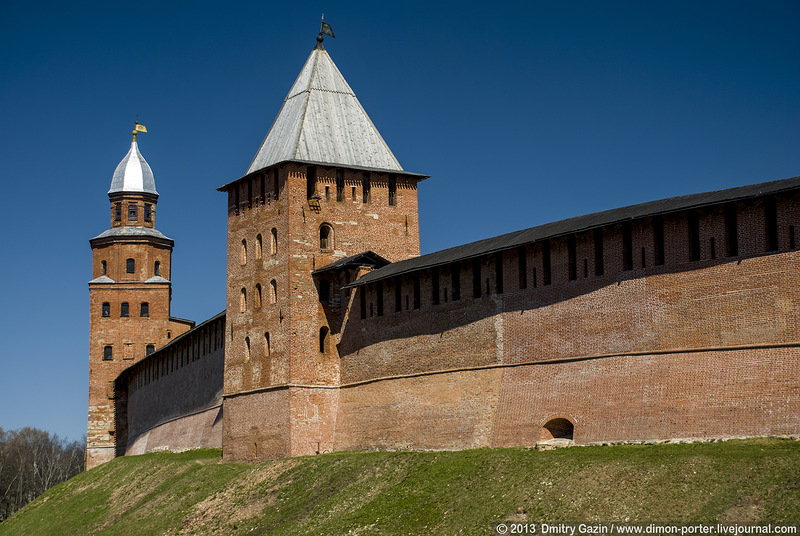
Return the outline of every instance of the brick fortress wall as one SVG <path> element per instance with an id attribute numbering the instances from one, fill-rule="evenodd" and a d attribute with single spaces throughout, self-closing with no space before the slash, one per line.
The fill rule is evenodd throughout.
<path id="1" fill-rule="evenodd" d="M 800 198 L 795 194 L 775 198 L 777 221 L 768 225 L 764 199 L 663 216 L 661 221 L 650 218 L 549 240 L 436 269 L 438 277 L 429 269 L 382 282 L 382 315 L 378 314 L 377 284 L 354 288 L 354 294 L 366 292 L 364 301 L 355 297 L 341 343 L 341 382 L 333 450 L 376 448 L 458 449 L 485 446 L 529 445 L 552 436 L 544 425 L 556 418 L 570 420 L 576 443 L 612 440 L 783 434 L 800 433 L 800 392 L 793 371 L 799 366 L 800 256 L 793 236 L 800 223 Z M 725 212 L 735 210 L 736 241 L 728 241 Z M 459 271 L 460 297 L 453 301 L 452 271 Z M 663 227 L 663 246 L 657 244 L 654 227 Z M 396 311 L 397 284 L 401 303 Z"/>
<path id="2" fill-rule="evenodd" d="M 175 450 L 194 448 L 222 448 L 222 383 L 223 378 L 225 315 L 220 314 L 181 336 L 126 370 L 116 381 L 117 411 L 117 428 L 126 430 L 126 434 L 118 434 L 118 453 L 127 455 L 144 453 L 160 448 Z"/>

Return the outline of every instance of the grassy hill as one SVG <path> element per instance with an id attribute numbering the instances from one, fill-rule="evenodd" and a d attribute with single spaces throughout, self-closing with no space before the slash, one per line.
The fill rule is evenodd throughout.
<path id="1" fill-rule="evenodd" d="M 221 462 L 220 451 L 194 451 L 178 454 L 159 453 L 117 459 L 56 486 L 0 526 L 0 535 L 167 535 L 190 534 L 258 535 L 377 534 L 398 535 L 493 534 L 495 524 L 501 521 L 536 523 L 580 522 L 748 524 L 763 523 L 800 525 L 800 442 L 775 439 L 760 439 L 716 443 L 634 446 L 579 447 L 541 452 L 529 449 L 485 449 L 457 452 L 366 452 L 338 453 L 252 464 Z"/>

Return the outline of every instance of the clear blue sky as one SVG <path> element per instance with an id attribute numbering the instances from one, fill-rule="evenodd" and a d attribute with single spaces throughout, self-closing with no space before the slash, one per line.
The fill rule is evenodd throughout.
<path id="1" fill-rule="evenodd" d="M 226 200 L 215 188 L 243 175 L 315 42 L 322 12 L 338 37 L 324 41 L 327 49 L 405 170 L 432 175 L 419 189 L 422 248 L 424 253 L 568 217 L 656 199 L 800 175 L 800 3 L 796 0 L 657 1 L 393 2 L 213 2 L 205 1 L 69 2 L 2 0 L 0 7 L 0 152 L 2 251 L 0 266 L 0 428 L 35 426 L 73 439 L 85 434 L 88 384 L 88 281 L 92 275 L 89 240 L 109 227 L 108 189 L 114 169 L 129 148 L 133 120 L 137 117 L 150 131 L 140 136 L 140 149 L 155 173 L 159 197 L 158 228 L 175 240 L 172 314 L 202 322 L 224 308 Z"/>

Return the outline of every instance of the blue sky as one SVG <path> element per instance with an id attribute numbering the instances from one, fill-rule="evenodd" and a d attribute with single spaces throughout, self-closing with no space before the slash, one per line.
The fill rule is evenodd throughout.
<path id="1" fill-rule="evenodd" d="M 153 169 L 159 194 L 158 229 L 174 239 L 172 315 L 202 321 L 224 309 L 226 200 L 215 188 L 243 175 L 313 46 L 322 12 L 338 37 L 324 41 L 327 49 L 405 170 L 432 175 L 419 189 L 422 253 L 582 214 L 662 198 L 800 175 L 800 4 L 795 0 L 743 1 L 401 2 L 254 2 L 236 1 L 40 2 L 4 0 L 0 4 L 0 224 L 4 230 L 0 279 L 0 428 L 35 426 L 74 439 L 85 434 L 88 384 L 88 281 L 92 275 L 89 240 L 109 227 L 107 190 L 115 167 L 128 150 L 135 117 L 150 130 L 139 137 L 141 151 Z"/>

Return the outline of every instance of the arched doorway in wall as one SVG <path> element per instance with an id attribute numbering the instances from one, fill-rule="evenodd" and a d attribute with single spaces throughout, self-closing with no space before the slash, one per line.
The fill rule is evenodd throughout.
<path id="1" fill-rule="evenodd" d="M 541 440 L 545 440 L 561 438 L 566 439 L 573 440 L 574 430 L 574 424 L 566 418 L 554 418 L 545 423 L 541 431 Z"/>

